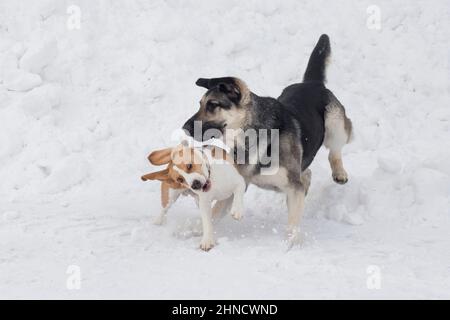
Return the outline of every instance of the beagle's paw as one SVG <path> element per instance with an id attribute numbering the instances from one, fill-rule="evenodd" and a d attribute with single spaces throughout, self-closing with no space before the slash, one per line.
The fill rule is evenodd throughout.
<path id="1" fill-rule="evenodd" d="M 231 214 L 234 219 L 240 221 L 242 218 L 242 214 L 241 210 L 236 210 L 231 212 L 233 213 Z"/>

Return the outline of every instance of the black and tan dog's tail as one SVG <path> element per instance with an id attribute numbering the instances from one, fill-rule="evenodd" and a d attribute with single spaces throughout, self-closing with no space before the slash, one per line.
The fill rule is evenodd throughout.
<path id="1" fill-rule="evenodd" d="M 327 60 L 331 54 L 330 41 L 328 35 L 324 34 L 320 37 L 310 57 L 307 68 L 304 75 L 303 82 L 320 82 L 324 83 L 326 80 L 326 73 L 325 75 Z"/>

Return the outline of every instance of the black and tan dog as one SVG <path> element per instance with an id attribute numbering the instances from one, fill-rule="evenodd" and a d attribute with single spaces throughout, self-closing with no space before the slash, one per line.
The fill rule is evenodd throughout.
<path id="1" fill-rule="evenodd" d="M 304 200 L 310 181 L 311 173 L 308 168 L 322 144 L 329 149 L 329 160 L 334 181 L 342 185 L 348 181 L 347 174 L 343 166 L 341 151 L 344 145 L 350 141 L 352 134 L 352 123 L 347 117 L 343 106 L 324 84 L 326 64 L 330 54 L 330 44 L 328 35 L 322 35 L 312 53 L 302 83 L 294 84 L 285 88 L 279 98 L 261 97 L 251 92 L 242 80 L 232 77 L 205 79 L 198 79 L 196 84 L 207 89 L 200 102 L 200 109 L 182 127 L 197 140 L 203 140 L 205 131 L 212 129 L 224 135 L 230 129 L 234 130 L 241 129 L 233 146 L 236 155 L 242 149 L 246 154 L 246 159 L 261 158 L 261 150 L 255 152 L 249 149 L 244 136 L 246 130 L 278 129 L 279 139 L 268 143 L 265 152 L 269 154 L 277 148 L 279 155 L 279 169 L 273 174 L 269 175 L 260 173 L 264 166 L 259 160 L 254 163 L 237 163 L 237 167 L 247 184 L 251 183 L 263 188 L 281 191 L 287 195 L 288 217 L 288 233 L 291 245 L 299 240 L 298 228 L 304 209 Z M 201 130 L 200 134 L 194 129 L 197 121 L 201 121 Z"/>

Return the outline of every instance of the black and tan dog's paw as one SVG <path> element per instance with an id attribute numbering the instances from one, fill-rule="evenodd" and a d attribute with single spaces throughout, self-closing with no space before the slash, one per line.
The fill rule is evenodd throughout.
<path id="1" fill-rule="evenodd" d="M 337 183 L 342 185 L 347 183 L 348 181 L 348 176 L 346 172 L 341 172 L 337 173 L 333 173 L 332 176 L 333 180 Z"/>

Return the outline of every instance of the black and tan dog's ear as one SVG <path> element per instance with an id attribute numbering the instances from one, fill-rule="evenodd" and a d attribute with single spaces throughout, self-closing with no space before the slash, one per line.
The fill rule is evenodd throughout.
<path id="1" fill-rule="evenodd" d="M 219 78 L 214 78 L 208 79 L 204 78 L 200 78 L 196 81 L 196 85 L 208 89 L 210 89 L 219 85 L 220 84 L 225 84 L 236 85 L 236 81 L 237 79 L 233 77 L 223 77 Z"/>
<path id="2" fill-rule="evenodd" d="M 219 91 L 220 91 L 226 94 L 229 99 L 233 102 L 237 104 L 241 99 L 241 94 L 239 86 L 235 83 L 219 83 L 218 85 Z"/>
<path id="3" fill-rule="evenodd" d="M 200 78 L 196 81 L 196 85 L 207 89 L 210 89 L 209 82 L 210 79 Z"/>
<path id="4" fill-rule="evenodd" d="M 210 89 L 216 87 L 218 88 L 218 90 L 226 94 L 229 98 L 229 99 L 235 103 L 239 103 L 242 97 L 243 93 L 248 91 L 246 86 L 240 79 L 233 77 L 222 77 L 220 78 L 211 78 L 213 79 L 200 78 L 197 80 L 196 85 L 203 87 L 209 90 Z"/>
<path id="5" fill-rule="evenodd" d="M 152 165 L 161 165 L 169 163 L 171 159 L 171 156 L 172 148 L 168 148 L 160 150 L 154 151 L 148 156 L 148 159 Z"/>
<path id="6" fill-rule="evenodd" d="M 141 176 L 141 180 L 145 181 L 152 180 L 167 181 L 171 180 L 169 176 L 168 177 L 169 170 L 167 167 L 166 169 Z"/>

